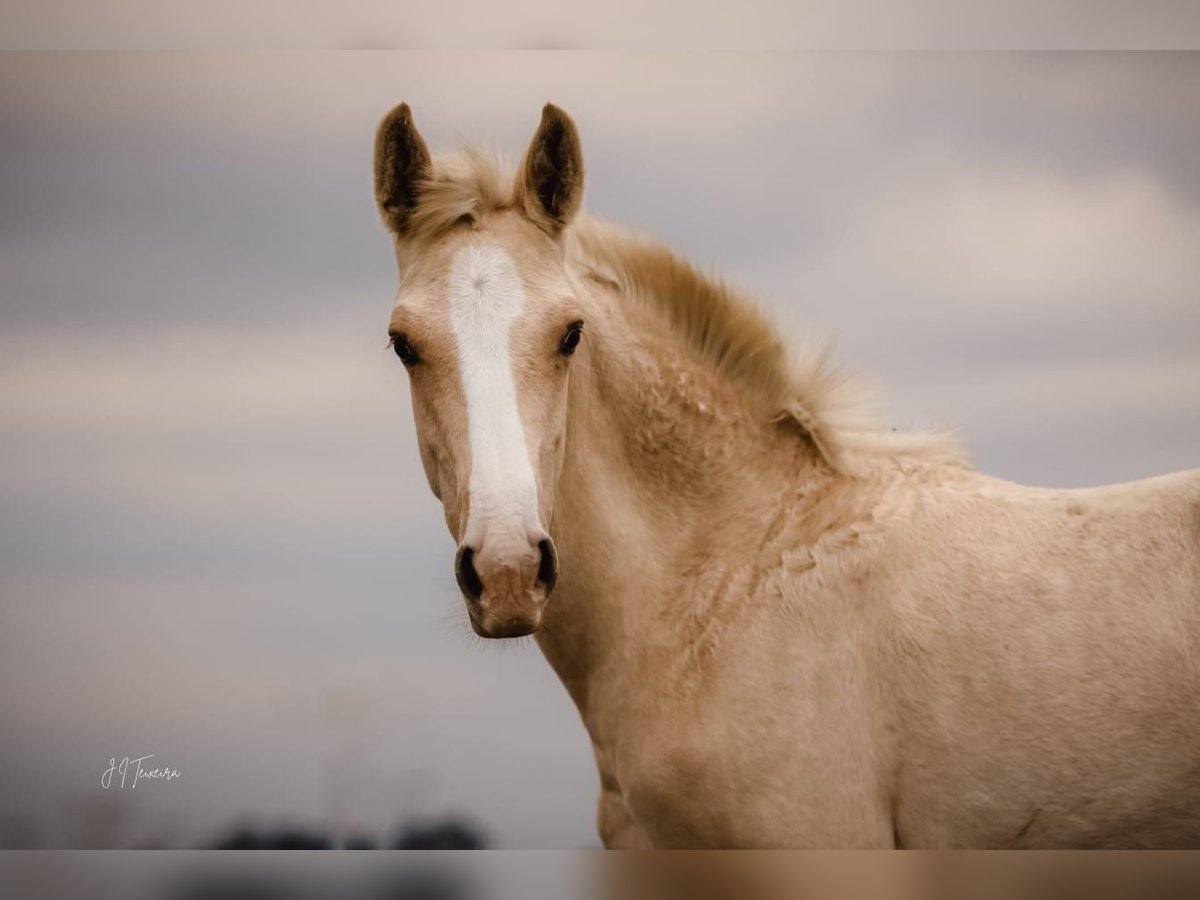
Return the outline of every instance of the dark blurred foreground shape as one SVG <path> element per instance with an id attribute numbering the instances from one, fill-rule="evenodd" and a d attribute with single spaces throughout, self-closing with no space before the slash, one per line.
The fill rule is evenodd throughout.
<path id="1" fill-rule="evenodd" d="M 390 850 L 487 850 L 487 839 L 482 830 L 472 822 L 447 818 L 441 821 L 408 823 L 398 828 L 390 841 L 383 845 L 367 834 L 351 834 L 337 838 L 329 833 L 311 829 L 293 827 L 269 829 L 238 826 L 212 843 L 209 850 L 376 850 L 382 845 Z"/>
<path id="2" fill-rule="evenodd" d="M 373 866 L 364 874 L 359 868 L 331 878 L 306 877 L 290 865 L 267 867 L 252 864 L 191 872 L 175 881 L 167 900 L 482 900 L 455 864 L 421 853 L 402 864 Z M 390 849 L 418 851 L 486 849 L 487 841 L 481 829 L 472 823 L 455 819 L 401 825 L 386 845 L 363 833 L 337 837 L 327 832 L 300 828 L 258 829 L 240 825 L 212 844 L 212 849 L 272 851 L 282 850 L 375 849 L 383 845 Z M 253 861 L 263 858 L 255 854 Z"/>
<path id="3" fill-rule="evenodd" d="M 247 828 L 238 828 L 212 845 L 211 849 L 220 850 L 317 850 L 334 849 L 333 840 L 327 835 L 322 833 L 297 829 L 287 829 L 276 831 L 257 831 Z"/>
<path id="4" fill-rule="evenodd" d="M 381 846 L 372 837 L 361 834 L 352 834 L 338 838 L 326 832 L 292 827 L 276 829 L 257 829 L 246 826 L 238 826 L 212 844 L 210 850 L 325 850 L 329 849 L 372 850 Z M 396 850 L 481 850 L 487 848 L 487 841 L 482 829 L 470 822 L 452 819 L 438 821 L 406 824 L 399 827 L 385 847 Z"/>
<path id="5" fill-rule="evenodd" d="M 399 832 L 391 845 L 393 849 L 406 850 L 475 850 L 486 849 L 486 841 L 482 833 L 474 826 L 468 823 L 453 821 L 447 821 L 429 826 L 411 826 Z"/>

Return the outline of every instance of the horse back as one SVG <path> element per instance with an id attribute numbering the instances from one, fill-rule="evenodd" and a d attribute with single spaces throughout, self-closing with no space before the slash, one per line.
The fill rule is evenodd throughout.
<path id="1" fill-rule="evenodd" d="M 894 676 L 886 698 L 898 733 L 898 835 L 913 846 L 1200 846 L 1200 469 L 1121 485 L 1079 490 L 1043 490 L 977 477 L 963 478 L 927 494 L 900 542 L 904 579 L 892 581 Z"/>

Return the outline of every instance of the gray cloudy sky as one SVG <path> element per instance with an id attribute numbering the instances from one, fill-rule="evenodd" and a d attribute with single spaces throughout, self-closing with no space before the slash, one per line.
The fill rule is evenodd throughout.
<path id="1" fill-rule="evenodd" d="M 588 742 L 572 706 L 533 644 L 487 646 L 470 637 L 451 574 L 452 546 L 416 458 L 404 373 L 383 343 L 395 276 L 388 242 L 374 215 L 369 178 L 373 127 L 386 108 L 405 98 L 433 146 L 480 138 L 518 155 L 548 98 L 570 110 L 583 133 L 592 209 L 643 228 L 751 289 L 793 329 L 839 334 L 842 358 L 888 387 L 895 423 L 957 426 L 983 470 L 1036 484 L 1071 486 L 1138 478 L 1200 462 L 1200 55 L 455 56 L 306 54 L 259 56 L 0 56 L 0 827 L 0 837 L 33 825 L 63 843 L 201 841 L 235 817 L 328 823 L 377 831 L 406 816 L 469 812 L 506 847 L 559 847 L 593 843 L 594 777 Z M 98 791 L 108 757 L 154 753 L 184 777 L 119 795 Z"/>

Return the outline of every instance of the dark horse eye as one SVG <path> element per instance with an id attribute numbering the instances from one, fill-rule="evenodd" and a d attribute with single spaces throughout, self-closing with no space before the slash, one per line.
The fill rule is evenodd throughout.
<path id="1" fill-rule="evenodd" d="M 391 339 L 392 346 L 396 354 L 407 368 L 416 364 L 419 360 L 419 356 L 409 343 L 405 335 L 401 334 L 394 334 Z"/>
<path id="2" fill-rule="evenodd" d="M 579 344 L 582 335 L 583 321 L 577 321 L 572 323 L 568 326 L 561 343 L 559 352 L 566 357 L 572 356 Z"/>

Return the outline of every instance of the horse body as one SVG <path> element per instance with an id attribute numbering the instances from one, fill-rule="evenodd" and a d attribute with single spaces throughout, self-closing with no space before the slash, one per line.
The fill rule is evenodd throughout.
<path id="1" fill-rule="evenodd" d="M 1200 831 L 1200 471 L 1098 489 L 1046 491 L 998 481 L 958 464 L 882 453 L 862 475 L 842 476 L 813 466 L 788 435 L 735 422 L 711 373 L 662 351 L 670 339 L 658 334 L 626 354 L 627 377 L 657 386 L 653 391 L 621 390 L 620 350 L 600 347 L 607 367 L 578 378 L 563 475 L 554 527 L 569 567 L 537 639 L 579 706 L 601 769 L 600 832 L 610 846 L 1039 846 L 1195 844 Z M 597 433 L 638 444 L 642 432 L 677 436 L 656 442 L 657 454 L 629 453 L 597 441 Z M 605 320 L 604 334 L 630 335 L 629 324 Z"/>
<path id="2" fill-rule="evenodd" d="M 965 491 L 942 492 L 941 523 L 928 521 L 897 541 L 913 564 L 904 579 L 893 577 L 898 632 L 915 651 L 896 667 L 902 710 L 897 832 L 907 844 L 943 846 L 1194 846 L 1200 839 L 1200 500 L 1200 471 L 1113 487 L 1075 491 L 1035 490 L 976 477 Z"/>
<path id="3" fill-rule="evenodd" d="M 403 283 L 391 331 L 410 371 L 422 459 L 460 547 L 456 565 L 473 626 L 486 637 L 536 632 L 536 640 L 576 703 L 593 744 L 601 785 L 597 824 L 605 844 L 612 847 L 1200 846 L 1200 471 L 1087 490 L 1048 490 L 1011 484 L 977 473 L 946 436 L 895 436 L 852 414 L 854 391 L 815 354 L 789 364 L 773 330 L 742 300 L 659 246 L 577 212 L 583 167 L 572 124 L 550 106 L 512 189 L 479 156 L 436 167 L 401 106 L 381 125 L 376 194 L 396 238 Z M 524 438 L 519 492 L 505 476 L 515 446 L 496 447 L 498 433 Z M 501 402 L 489 406 L 489 386 L 508 375 L 497 353 L 513 368 Z M 492 355 L 496 327 L 513 330 Z"/>

